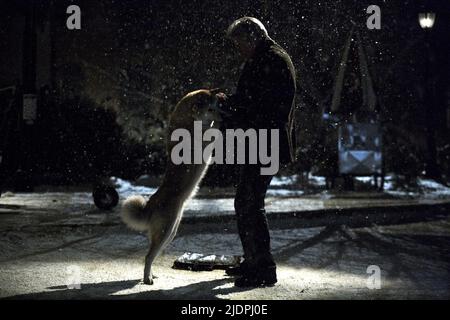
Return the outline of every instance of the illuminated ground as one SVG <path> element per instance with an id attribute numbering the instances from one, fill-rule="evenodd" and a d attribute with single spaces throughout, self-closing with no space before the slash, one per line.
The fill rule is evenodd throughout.
<path id="1" fill-rule="evenodd" d="M 241 254 L 234 222 L 184 223 L 178 236 L 163 256 L 158 259 L 154 269 L 157 276 L 154 287 L 140 284 L 143 268 L 143 259 L 147 244 L 144 236 L 127 230 L 119 221 L 117 210 L 108 215 L 99 212 L 89 204 L 83 194 L 68 193 L 50 194 L 6 195 L 0 199 L 1 240 L 0 245 L 0 297 L 42 299 L 97 298 L 152 299 L 295 299 L 353 298 L 357 299 L 450 298 L 450 220 L 447 214 L 437 215 L 432 221 L 386 226 L 372 224 L 368 227 L 354 229 L 317 227 L 299 229 L 287 218 L 281 223 L 272 220 L 272 244 L 279 267 L 279 283 L 271 288 L 245 290 L 233 288 L 231 279 L 224 276 L 223 271 L 203 272 L 180 271 L 171 268 L 174 259 L 186 251 L 221 254 Z M 379 266 L 381 271 L 381 290 L 372 290 L 367 287 L 367 268 L 371 265 Z M 68 290 L 71 270 L 80 270 L 81 290 Z M 292 206 L 292 198 L 276 199 L 279 207 Z M 206 199 L 202 204 L 205 215 L 209 210 Z M 223 198 L 224 203 L 232 200 Z"/>

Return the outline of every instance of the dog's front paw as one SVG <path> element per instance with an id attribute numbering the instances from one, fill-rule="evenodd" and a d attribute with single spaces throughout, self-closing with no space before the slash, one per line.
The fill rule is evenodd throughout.
<path id="1" fill-rule="evenodd" d="M 149 285 L 153 285 L 153 279 L 150 277 L 146 277 L 148 278 L 144 278 L 143 282 L 145 283 L 143 284 Z"/>

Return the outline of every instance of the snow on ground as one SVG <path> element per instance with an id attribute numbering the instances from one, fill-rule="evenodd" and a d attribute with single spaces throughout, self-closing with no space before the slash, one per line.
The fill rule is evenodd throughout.
<path id="1" fill-rule="evenodd" d="M 267 196 L 277 197 L 294 197 L 303 195 L 305 192 L 297 187 L 296 189 L 295 187 L 298 179 L 298 175 L 293 175 L 289 176 L 276 176 L 273 178 L 267 191 Z"/>
<path id="2" fill-rule="evenodd" d="M 392 175 L 386 175 L 383 191 L 387 194 L 398 197 L 416 198 L 433 199 L 441 199 L 450 198 L 450 188 L 431 179 L 417 178 L 417 187 L 406 190 L 395 187 L 395 177 Z M 309 182 L 312 186 L 324 188 L 326 184 L 325 177 L 309 174 Z M 373 185 L 373 177 L 355 177 L 355 180 L 366 185 Z M 291 179 L 285 179 L 288 181 L 294 181 Z"/>
<path id="3" fill-rule="evenodd" d="M 276 186 L 278 187 L 283 186 L 289 186 L 295 184 L 298 178 L 298 175 L 294 175 L 290 176 L 274 176 L 270 184 L 271 187 Z"/>
<path id="4" fill-rule="evenodd" d="M 116 177 L 112 177 L 111 179 L 115 186 L 117 191 L 122 197 L 126 198 L 132 195 L 150 195 L 154 193 L 158 189 L 149 187 L 132 184 L 131 182 Z"/>
<path id="5" fill-rule="evenodd" d="M 410 190 L 405 190 L 394 187 L 394 177 L 388 174 L 385 178 L 384 191 L 386 194 L 398 197 L 433 199 L 441 199 L 450 198 L 450 188 L 429 179 L 417 178 L 417 187 Z M 299 175 L 292 175 L 290 176 L 277 176 L 273 178 L 267 192 L 267 196 L 272 197 L 297 197 L 305 195 L 305 188 L 298 184 Z M 157 189 L 155 188 L 137 185 L 122 179 L 113 177 L 112 180 L 115 184 L 120 195 L 124 198 L 134 194 L 149 195 L 153 194 Z M 312 186 L 318 188 L 325 188 L 325 177 L 317 176 L 310 174 L 308 178 L 308 183 Z M 374 182 L 372 177 L 355 177 L 357 181 L 364 184 L 370 185 Z M 332 197 L 329 191 L 323 194 L 324 198 Z"/>
<path id="6" fill-rule="evenodd" d="M 270 187 L 267 191 L 267 196 L 278 197 L 276 196 L 283 197 L 291 197 L 300 196 L 304 194 L 304 191 L 300 190 L 295 190 L 277 189 L 270 189 Z"/>
<path id="7" fill-rule="evenodd" d="M 299 189 L 295 190 L 288 189 L 282 187 L 288 187 L 294 185 L 297 179 L 296 175 L 285 177 L 274 177 L 268 190 L 267 193 L 268 196 L 294 197 L 303 195 L 304 191 Z M 137 185 L 125 180 L 113 176 L 112 180 L 117 190 L 121 197 L 125 198 L 129 196 L 138 194 L 143 195 L 150 195 L 154 193 L 158 189 L 149 187 Z"/>
<path id="8" fill-rule="evenodd" d="M 417 181 L 417 187 L 406 190 L 395 188 L 394 181 L 394 177 L 391 175 L 387 175 L 385 179 L 384 192 L 391 195 L 399 197 L 419 197 L 427 199 L 439 199 L 450 198 L 450 188 L 435 181 L 430 179 L 418 178 Z"/>
<path id="9" fill-rule="evenodd" d="M 308 179 L 310 184 L 316 187 L 325 187 L 326 183 L 326 181 L 325 177 L 312 175 L 313 174 L 309 174 Z"/>
<path id="10" fill-rule="evenodd" d="M 450 198 L 450 188 L 431 179 L 417 178 L 417 187 L 406 190 L 395 187 L 395 177 L 392 175 L 385 176 L 385 181 L 383 191 L 387 194 L 398 197 L 400 197 L 434 199 L 441 199 Z M 308 179 L 310 185 L 317 187 L 325 188 L 326 182 L 324 177 L 310 174 Z M 366 185 L 373 185 L 373 177 L 355 177 L 355 180 Z M 282 178 L 282 181 L 295 181 L 295 176 Z"/>
<path id="11" fill-rule="evenodd" d="M 286 213 L 330 209 L 339 209 L 422 204 L 436 204 L 450 200 L 450 189 L 430 180 L 419 180 L 422 190 L 409 192 L 392 189 L 392 178 L 387 177 L 386 190 L 387 197 L 381 193 L 342 193 L 326 190 L 318 190 L 313 194 L 304 192 L 297 184 L 297 176 L 281 178 L 275 177 L 266 197 L 266 212 L 271 213 Z M 56 192 L 40 191 L 32 193 L 4 193 L 0 199 L 0 213 L 14 213 L 20 210 L 21 214 L 27 217 L 29 223 L 54 223 L 57 219 L 65 221 L 60 223 L 76 225 L 87 219 L 92 224 L 103 223 L 103 213 L 94 206 L 91 192 Z M 234 193 L 230 192 L 225 195 L 221 195 L 220 190 L 212 197 L 208 196 L 208 192 L 200 193 L 186 205 L 184 216 L 191 218 L 195 217 L 230 216 L 234 215 Z M 152 187 L 140 186 L 118 178 L 113 178 L 122 201 L 130 195 L 139 194 L 146 196 L 153 194 L 156 190 Z M 7 214 L 4 218 L 19 227 L 13 214 Z M 321 183 L 321 177 L 312 177 L 313 181 Z M 120 205 L 114 210 L 120 212 Z"/>
<path id="12" fill-rule="evenodd" d="M 429 191 L 438 193 L 445 196 L 449 196 L 450 194 L 450 188 L 436 182 L 436 181 L 428 179 L 419 179 L 418 183 L 419 183 L 420 188 L 425 192 Z"/>

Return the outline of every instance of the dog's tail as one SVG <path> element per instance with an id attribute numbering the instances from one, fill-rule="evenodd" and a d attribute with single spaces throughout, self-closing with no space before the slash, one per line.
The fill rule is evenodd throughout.
<path id="1" fill-rule="evenodd" d="M 145 209 L 147 202 L 145 198 L 141 196 L 129 196 L 124 202 L 122 206 L 121 215 L 122 219 L 127 226 L 137 231 L 145 231 L 149 229 L 149 216 Z"/>

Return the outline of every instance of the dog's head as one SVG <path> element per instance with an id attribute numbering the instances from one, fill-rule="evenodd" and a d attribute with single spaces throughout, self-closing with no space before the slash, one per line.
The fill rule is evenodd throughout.
<path id="1" fill-rule="evenodd" d="M 204 90 L 199 90 L 194 93 L 193 109 L 193 113 L 196 120 L 201 120 L 206 124 L 210 124 L 214 122 L 220 122 L 221 118 L 218 107 L 218 100 L 216 96 L 220 89 L 202 89 Z"/>

